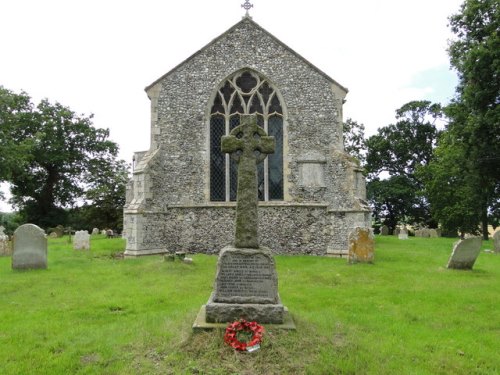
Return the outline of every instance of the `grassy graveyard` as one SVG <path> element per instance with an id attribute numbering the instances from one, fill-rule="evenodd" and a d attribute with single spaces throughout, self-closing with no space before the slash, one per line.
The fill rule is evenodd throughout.
<path id="1" fill-rule="evenodd" d="M 124 240 L 93 236 L 91 252 L 74 251 L 66 238 L 49 239 L 49 266 L 47 270 L 11 271 L 10 257 L 0 257 L 0 374 L 498 374 L 500 370 L 498 347 L 500 340 L 500 256 L 482 251 L 472 271 L 452 271 L 445 268 L 454 240 L 443 238 L 417 238 L 401 241 L 394 237 L 376 237 L 375 264 L 347 265 L 346 260 L 309 256 L 276 256 L 282 302 L 289 308 L 298 330 L 291 332 L 268 329 L 265 333 L 261 350 L 251 354 L 238 353 L 223 343 L 223 330 L 197 334 L 192 333 L 191 326 L 201 305 L 206 302 L 212 290 L 217 260 L 216 256 L 194 255 L 194 263 L 166 262 L 159 256 L 123 260 L 120 255 L 124 247 Z M 483 242 L 483 249 L 492 249 L 492 242 Z"/>

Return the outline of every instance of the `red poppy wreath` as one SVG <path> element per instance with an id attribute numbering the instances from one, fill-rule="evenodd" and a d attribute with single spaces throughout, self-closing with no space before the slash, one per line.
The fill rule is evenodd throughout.
<path id="1" fill-rule="evenodd" d="M 229 324 L 225 331 L 224 340 L 230 346 L 239 351 L 252 351 L 257 346 L 261 343 L 262 338 L 264 331 L 264 327 L 260 325 L 256 322 L 248 322 L 243 319 L 239 320 Z M 248 335 L 252 335 L 248 341 L 240 341 L 238 336 L 243 336 L 239 333 L 242 333 Z"/>

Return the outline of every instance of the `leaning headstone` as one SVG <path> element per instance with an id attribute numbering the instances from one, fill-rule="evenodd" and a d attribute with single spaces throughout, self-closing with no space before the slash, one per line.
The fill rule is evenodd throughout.
<path id="1" fill-rule="evenodd" d="M 500 253 L 500 229 L 493 234 L 493 236 L 494 252 L 496 253 Z"/>
<path id="2" fill-rule="evenodd" d="M 92 235 L 98 235 L 100 232 L 98 228 L 93 228 L 92 233 Z"/>
<path id="3" fill-rule="evenodd" d="M 481 244 L 482 240 L 481 237 L 470 237 L 456 242 L 453 247 L 452 253 L 448 262 L 447 268 L 456 269 L 460 269 L 471 270 L 477 258 L 480 253 Z"/>
<path id="4" fill-rule="evenodd" d="M 269 137 L 262 128 L 257 125 L 256 115 L 240 115 L 241 125 L 232 130 L 229 136 L 222 137 L 221 147 L 223 152 L 232 154 L 238 164 L 237 201 L 234 245 L 228 246 L 221 250 L 218 261 L 214 289 L 205 307 L 204 316 L 207 323 L 231 322 L 242 318 L 248 320 L 264 323 L 282 324 L 285 320 L 285 313 L 286 309 L 281 302 L 278 292 L 278 279 L 274 260 L 269 249 L 259 246 L 258 235 L 258 201 L 257 178 L 257 164 L 263 161 L 269 154 L 274 152 L 275 142 L 273 137 Z M 199 329 L 198 317 L 192 329 Z"/>
<path id="5" fill-rule="evenodd" d="M 435 238 L 439 237 L 438 234 L 437 230 L 432 228 L 433 229 L 429 229 L 429 237 L 431 238 Z"/>
<path id="6" fill-rule="evenodd" d="M 357 227 L 349 235 L 349 244 L 348 263 L 372 263 L 374 259 L 374 240 L 373 235 L 370 229 Z"/>
<path id="7" fill-rule="evenodd" d="M 44 230 L 33 224 L 24 224 L 17 228 L 14 234 L 13 244 L 12 265 L 12 269 L 43 269 L 47 268 L 47 240 Z"/>
<path id="8" fill-rule="evenodd" d="M 83 231 L 76 231 L 74 236 L 73 239 L 73 246 L 74 250 L 90 250 L 90 237 L 89 233 L 85 230 L 81 230 Z"/>
<path id="9" fill-rule="evenodd" d="M 407 240 L 408 238 L 408 230 L 406 228 L 402 228 L 400 231 L 399 236 L 398 234 L 398 239 L 401 240 Z"/>
<path id="10" fill-rule="evenodd" d="M 380 231 L 381 235 L 387 235 L 389 234 L 389 230 L 388 226 L 384 225 L 380 228 Z"/>

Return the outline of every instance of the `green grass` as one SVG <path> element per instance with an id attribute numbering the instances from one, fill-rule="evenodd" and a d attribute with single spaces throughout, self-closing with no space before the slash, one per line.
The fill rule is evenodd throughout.
<path id="1" fill-rule="evenodd" d="M 393 237 L 377 237 L 375 265 L 347 265 L 345 260 L 310 256 L 276 256 L 282 300 L 289 309 L 297 325 L 297 331 L 291 332 L 267 329 L 260 351 L 250 354 L 237 353 L 223 343 L 223 330 L 193 335 L 191 326 L 200 307 L 209 297 L 214 279 L 217 256 L 194 255 L 194 265 L 164 261 L 158 256 L 123 260 L 117 254 L 125 248 L 123 240 L 93 236 L 91 252 L 73 251 L 66 238 L 49 240 L 49 266 L 48 270 L 12 271 L 9 257 L 0 258 L 0 374 L 498 374 L 500 370 L 500 256 L 482 252 L 472 271 L 452 271 L 445 268 L 454 240 L 417 238 L 401 241 Z M 484 243 L 483 248 L 492 248 L 491 241 Z"/>

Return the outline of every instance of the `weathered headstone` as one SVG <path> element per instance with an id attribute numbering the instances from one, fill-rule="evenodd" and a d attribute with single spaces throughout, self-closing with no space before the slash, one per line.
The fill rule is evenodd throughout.
<path id="1" fill-rule="evenodd" d="M 73 239 L 73 246 L 74 250 L 90 250 L 90 237 L 89 233 L 85 230 L 81 230 L 83 231 L 76 231 L 74 236 Z"/>
<path id="2" fill-rule="evenodd" d="M 11 248 L 9 240 L 9 238 L 4 232 L 5 228 L 2 226 L 0 226 L 0 256 L 6 256 L 11 255 Z"/>
<path id="3" fill-rule="evenodd" d="M 257 164 L 263 161 L 268 154 L 274 152 L 274 138 L 268 136 L 262 128 L 258 126 L 254 115 L 241 115 L 241 124 L 231 131 L 230 135 L 222 138 L 222 151 L 231 154 L 238 164 L 237 204 L 234 246 L 228 246 L 223 249 L 219 256 L 213 293 L 205 307 L 206 321 L 212 323 L 233 321 L 242 318 L 263 323 L 272 323 L 279 324 L 284 322 L 285 314 L 285 308 L 281 302 L 278 292 L 278 279 L 274 260 L 269 249 L 259 246 L 258 235 L 258 215 Z"/>
<path id="4" fill-rule="evenodd" d="M 477 258 L 480 253 L 481 244 L 482 240 L 481 237 L 470 237 L 456 242 L 453 247 L 452 253 L 449 259 L 448 263 L 447 268 L 456 269 L 462 269 L 471 270 Z"/>
<path id="5" fill-rule="evenodd" d="M 493 236 L 494 252 L 496 253 L 500 253 L 500 229 L 493 234 Z"/>
<path id="6" fill-rule="evenodd" d="M 370 229 L 357 227 L 349 235 L 349 244 L 348 263 L 372 263 L 374 260 L 374 240 L 373 235 Z"/>
<path id="7" fill-rule="evenodd" d="M 408 231 L 405 226 L 404 228 L 401 229 L 398 235 L 398 239 L 403 240 L 407 240 L 408 238 Z"/>
<path id="8" fill-rule="evenodd" d="M 425 238 L 429 238 L 430 236 L 430 232 L 428 228 L 425 228 L 421 229 L 421 237 Z"/>
<path id="9" fill-rule="evenodd" d="M 397 226 L 394 230 L 393 235 L 395 236 L 399 236 L 399 235 L 401 231 L 402 230 L 398 227 Z"/>
<path id="10" fill-rule="evenodd" d="M 431 238 L 435 238 L 439 237 L 438 234 L 437 230 L 433 228 L 432 228 L 430 229 L 429 230 L 429 237 Z"/>
<path id="11" fill-rule="evenodd" d="M 12 265 L 12 269 L 43 269 L 47 268 L 47 240 L 44 230 L 33 224 L 24 224 L 17 228 L 14 234 L 13 244 Z"/>
<path id="12" fill-rule="evenodd" d="M 384 235 L 389 235 L 389 227 L 385 225 L 384 225 L 382 226 L 381 226 L 380 230 L 380 234 L 386 236 Z"/>
<path id="13" fill-rule="evenodd" d="M 98 228 L 93 228 L 92 233 L 92 235 L 98 235 L 100 232 Z"/>

